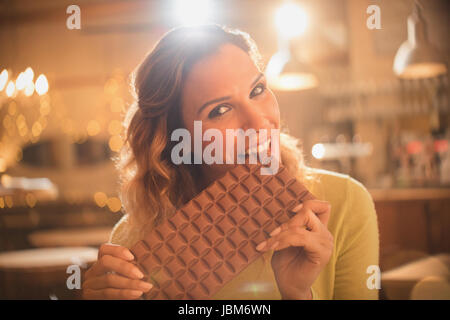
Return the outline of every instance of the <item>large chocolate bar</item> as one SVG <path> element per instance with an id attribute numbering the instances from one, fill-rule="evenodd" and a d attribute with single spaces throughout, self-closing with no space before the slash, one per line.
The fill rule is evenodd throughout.
<path id="1" fill-rule="evenodd" d="M 260 175 L 261 165 L 246 165 L 237 166 L 213 183 L 148 234 L 145 238 L 134 245 L 131 249 L 136 258 L 135 262 L 146 275 L 145 279 L 155 286 L 143 297 L 147 299 L 208 299 L 263 253 L 255 249 L 258 244 L 268 238 L 271 231 L 281 224 L 289 220 L 293 214 L 290 210 L 304 200 L 314 199 L 313 195 L 281 165 L 276 175 Z"/>

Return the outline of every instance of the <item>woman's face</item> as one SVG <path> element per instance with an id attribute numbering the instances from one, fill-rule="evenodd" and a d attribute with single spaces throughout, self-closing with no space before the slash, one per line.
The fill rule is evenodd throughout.
<path id="1" fill-rule="evenodd" d="M 280 115 L 277 101 L 274 95 L 267 87 L 265 76 L 259 71 L 248 54 L 238 47 L 232 44 L 223 44 L 216 53 L 203 59 L 195 64 L 188 74 L 182 94 L 181 115 L 185 128 L 190 132 L 193 142 L 194 138 L 194 121 L 201 121 L 203 134 L 207 129 L 218 129 L 222 134 L 223 140 L 223 162 L 226 162 L 227 153 L 225 140 L 226 136 L 226 129 L 254 129 L 257 133 L 262 129 L 266 129 L 269 137 L 272 129 L 280 129 Z M 224 173 L 227 169 L 227 165 L 215 164 L 208 165 L 204 164 L 201 169 L 210 179 L 214 179 Z M 208 145 L 212 141 L 203 141 L 202 150 Z M 249 140 L 247 139 L 245 148 L 248 149 Z M 234 155 L 238 154 L 234 143 Z"/>

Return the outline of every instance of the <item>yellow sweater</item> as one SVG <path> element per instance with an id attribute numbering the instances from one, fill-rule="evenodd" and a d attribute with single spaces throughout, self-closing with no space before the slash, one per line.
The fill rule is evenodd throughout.
<path id="1" fill-rule="evenodd" d="M 377 289 L 368 289 L 367 280 L 372 274 L 365 273 L 370 265 L 379 266 L 379 238 L 377 217 L 372 199 L 370 195 L 363 185 L 349 176 L 323 170 L 312 169 L 317 178 L 306 184 L 308 188 L 318 199 L 325 200 L 331 203 L 331 212 L 328 227 L 335 240 L 333 253 L 328 263 L 313 284 L 312 289 L 313 300 L 348 299 L 363 299 L 370 300 L 379 298 Z M 282 299 L 270 263 L 273 252 L 269 251 L 252 263 L 211 298 L 216 299 Z M 128 216 L 124 215 L 114 228 L 109 241 L 129 248 L 140 239 L 133 238 L 133 232 L 128 225 Z"/>

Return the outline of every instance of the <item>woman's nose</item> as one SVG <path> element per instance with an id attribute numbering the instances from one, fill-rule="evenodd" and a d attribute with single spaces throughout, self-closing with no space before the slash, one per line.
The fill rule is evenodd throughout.
<path id="1" fill-rule="evenodd" d="M 250 103 L 247 103 L 242 106 L 240 118 L 242 122 L 241 127 L 245 130 L 250 129 L 254 129 L 257 131 L 260 129 L 267 128 L 271 127 L 270 122 L 267 115 L 259 107 L 255 106 Z"/>

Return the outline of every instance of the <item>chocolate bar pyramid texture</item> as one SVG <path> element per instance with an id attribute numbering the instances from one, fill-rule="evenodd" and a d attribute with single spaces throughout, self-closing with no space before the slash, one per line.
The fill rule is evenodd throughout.
<path id="1" fill-rule="evenodd" d="M 154 284 L 152 289 L 144 295 L 144 299 L 208 299 L 263 253 L 255 249 L 258 244 L 268 238 L 271 231 L 281 224 L 289 220 L 292 214 L 289 210 L 304 200 L 314 199 L 313 195 L 281 165 L 276 175 L 260 175 L 261 165 L 237 165 L 221 178 L 217 180 L 181 208 L 172 216 L 154 229 L 142 240 L 135 244 L 131 249 L 136 258 L 135 263 L 147 276 L 143 279 Z"/>

